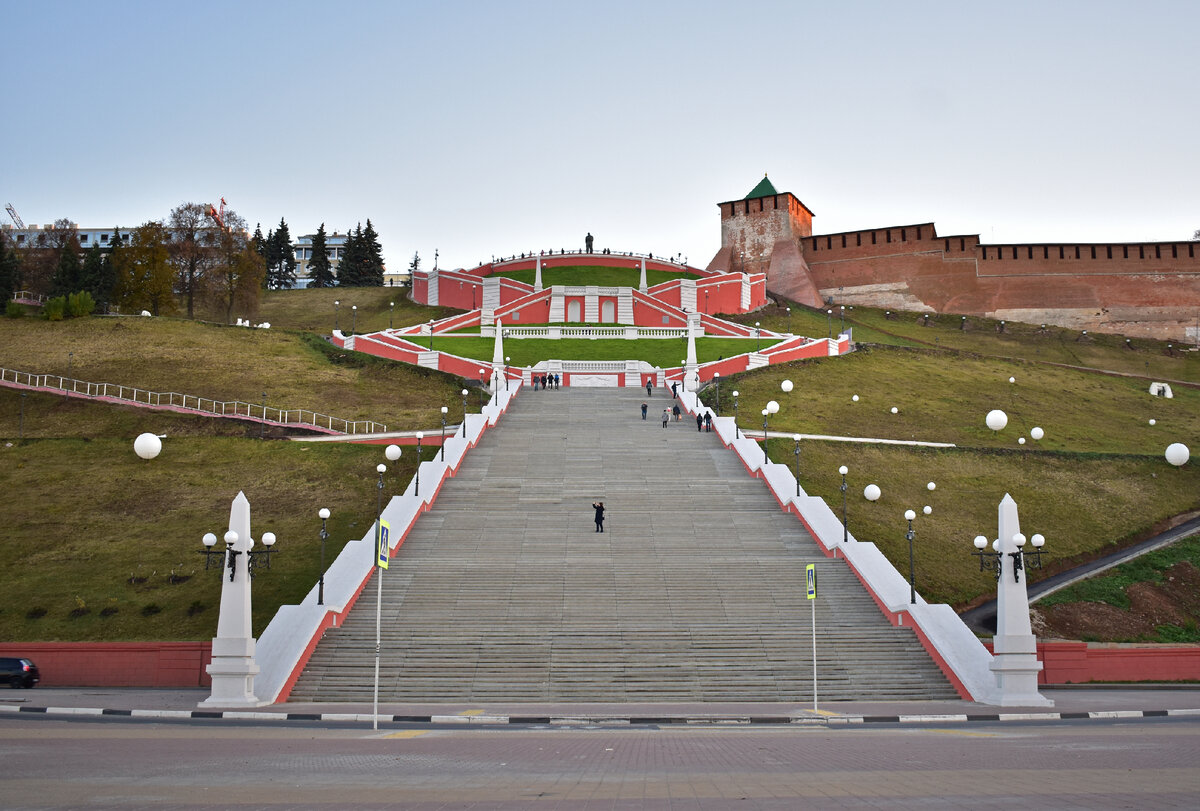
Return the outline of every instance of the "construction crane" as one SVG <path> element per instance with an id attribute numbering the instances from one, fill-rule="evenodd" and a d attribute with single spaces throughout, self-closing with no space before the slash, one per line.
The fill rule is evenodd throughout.
<path id="1" fill-rule="evenodd" d="M 220 207 L 219 212 L 216 207 L 210 204 L 207 214 L 210 217 L 215 221 L 222 230 L 225 230 L 224 217 L 224 213 L 226 202 L 223 196 L 220 200 Z"/>
<path id="2" fill-rule="evenodd" d="M 6 209 L 10 217 L 18 229 L 24 230 L 26 228 L 25 224 L 18 214 L 14 206 L 10 203 L 7 203 Z"/>

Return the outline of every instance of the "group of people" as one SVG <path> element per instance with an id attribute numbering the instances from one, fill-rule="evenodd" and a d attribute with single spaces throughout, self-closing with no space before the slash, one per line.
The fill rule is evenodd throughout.
<path id="1" fill-rule="evenodd" d="M 560 386 L 560 374 L 535 374 L 531 377 L 534 390 L 552 388 L 557 390 Z"/>

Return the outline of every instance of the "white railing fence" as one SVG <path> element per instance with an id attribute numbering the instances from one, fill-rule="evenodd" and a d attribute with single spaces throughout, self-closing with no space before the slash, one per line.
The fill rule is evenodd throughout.
<path id="1" fill-rule="evenodd" d="M 68 394 L 88 398 L 100 398 L 151 407 L 166 408 L 216 416 L 234 417 L 287 426 L 306 426 L 333 433 L 350 434 L 382 433 L 387 431 L 386 425 L 367 420 L 348 420 L 305 409 L 286 409 L 241 401 L 224 401 L 176 392 L 157 392 L 119 384 L 89 382 L 59 375 L 37 374 L 0 368 L 0 384 Z"/>

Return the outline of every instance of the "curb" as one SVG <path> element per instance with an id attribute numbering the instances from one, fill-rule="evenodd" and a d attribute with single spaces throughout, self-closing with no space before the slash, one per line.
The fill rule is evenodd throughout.
<path id="1" fill-rule="evenodd" d="M 955 714 L 870 715 L 762 716 L 581 716 L 455 715 L 379 715 L 381 723 L 406 724 L 495 726 L 515 725 L 578 726 L 691 726 L 790 725 L 831 727 L 867 724 L 944 724 L 990 722 L 1031 722 L 1179 717 L 1200 717 L 1200 709 L 1174 709 L 1170 710 L 1120 710 L 1110 711 Z M 294 722 L 366 723 L 375 720 L 370 713 L 293 713 L 250 711 L 160 710 L 116 709 L 69 707 L 19 707 L 0 705 L 0 712 L 91 717 L 124 717 L 146 719 Z"/>

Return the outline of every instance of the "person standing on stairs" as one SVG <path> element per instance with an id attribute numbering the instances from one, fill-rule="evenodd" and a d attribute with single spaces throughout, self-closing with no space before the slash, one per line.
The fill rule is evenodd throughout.
<path id="1" fill-rule="evenodd" d="M 710 410 L 704 413 L 704 424 L 706 432 L 712 432 L 713 420 L 712 411 Z"/>
<path id="2" fill-rule="evenodd" d="M 653 383 L 651 379 L 647 377 L 646 388 L 648 397 L 652 396 Z"/>
<path id="3" fill-rule="evenodd" d="M 671 413 L 668 409 L 664 408 L 662 415 L 662 426 L 665 430 L 671 417 Z"/>
<path id="4" fill-rule="evenodd" d="M 644 401 L 641 405 L 641 416 L 643 421 L 647 420 L 648 406 Z"/>
<path id="5" fill-rule="evenodd" d="M 704 418 L 702 413 L 698 411 L 696 415 L 697 430 L 700 432 L 703 430 L 704 424 Z"/>
<path id="6" fill-rule="evenodd" d="M 595 510 L 595 516 L 596 532 L 603 532 L 603 525 L 605 508 L 603 502 L 594 502 L 592 506 Z"/>

